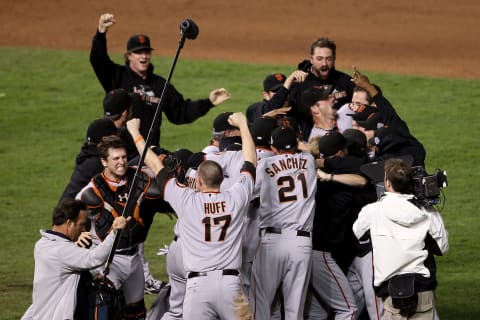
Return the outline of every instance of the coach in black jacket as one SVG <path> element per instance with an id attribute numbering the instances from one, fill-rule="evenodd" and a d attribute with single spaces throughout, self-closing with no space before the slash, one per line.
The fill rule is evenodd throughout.
<path id="1" fill-rule="evenodd" d="M 115 23 L 114 14 L 107 13 L 100 15 L 98 29 L 93 39 L 90 55 L 90 62 L 98 79 L 106 93 L 117 88 L 123 88 L 130 92 L 139 92 L 144 98 L 145 103 L 133 104 L 132 117 L 141 119 L 140 133 L 147 138 L 148 131 L 152 123 L 158 101 L 166 81 L 164 78 L 153 73 L 155 67 L 150 63 L 152 50 L 149 37 L 142 34 L 133 35 L 127 42 L 127 51 L 125 55 L 125 65 L 115 64 L 110 58 L 107 52 L 106 35 L 107 29 Z M 165 93 L 162 109 L 169 121 L 176 124 L 190 123 L 207 113 L 213 105 L 217 105 L 229 99 L 230 95 L 226 89 L 216 89 L 210 92 L 209 98 L 192 101 L 185 98 L 170 84 Z M 159 145 L 160 137 L 161 116 L 152 133 L 151 145 Z"/>

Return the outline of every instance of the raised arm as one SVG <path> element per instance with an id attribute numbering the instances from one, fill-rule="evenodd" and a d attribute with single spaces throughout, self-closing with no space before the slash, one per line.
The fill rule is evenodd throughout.
<path id="1" fill-rule="evenodd" d="M 107 45 L 106 34 L 108 30 L 115 22 L 115 18 L 113 14 L 109 13 L 105 13 L 100 16 L 97 31 L 92 40 L 92 44 L 90 54 L 90 63 L 98 79 L 105 91 L 107 93 L 116 87 L 114 76 L 117 66 L 110 58 L 107 51 Z"/>
<path id="2" fill-rule="evenodd" d="M 105 13 L 101 15 L 99 19 L 98 30 L 100 33 L 104 33 L 108 31 L 108 30 L 116 21 L 114 15 L 110 13 Z"/>
<path id="3" fill-rule="evenodd" d="M 140 126 L 140 119 L 136 118 L 127 121 L 127 128 L 134 142 L 136 147 L 139 154 L 142 155 L 146 146 L 146 143 L 144 139 L 139 130 Z M 164 168 L 163 162 L 161 158 L 155 154 L 152 150 L 148 148 L 145 158 L 145 164 L 153 171 L 156 176 L 160 170 Z"/>
<path id="4" fill-rule="evenodd" d="M 252 163 L 256 167 L 257 158 L 256 153 L 255 145 L 250 132 L 248 125 L 247 120 L 244 114 L 240 112 L 236 112 L 229 116 L 228 121 L 231 125 L 239 128 L 241 134 L 242 144 L 242 151 L 244 160 Z"/>

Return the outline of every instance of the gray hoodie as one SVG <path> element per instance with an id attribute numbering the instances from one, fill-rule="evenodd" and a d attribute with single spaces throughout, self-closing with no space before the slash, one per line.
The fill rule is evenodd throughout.
<path id="1" fill-rule="evenodd" d="M 81 271 L 92 269 L 106 262 L 115 238 L 115 233 L 111 232 L 107 238 L 99 246 L 89 249 L 81 248 L 65 236 L 59 233 L 51 231 L 40 231 L 42 237 L 37 242 L 34 250 L 35 266 L 32 299 L 32 304 L 21 319 L 34 319 L 57 320 L 73 319 L 77 299 L 76 294 Z"/>

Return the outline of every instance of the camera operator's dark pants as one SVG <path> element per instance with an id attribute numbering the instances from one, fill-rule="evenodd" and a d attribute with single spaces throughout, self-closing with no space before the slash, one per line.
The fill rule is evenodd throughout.
<path id="1" fill-rule="evenodd" d="M 409 317 L 402 316 L 399 309 L 393 307 L 391 297 L 389 296 L 384 299 L 384 320 L 404 320 L 408 319 L 423 320 L 434 320 L 434 296 L 433 291 L 426 291 L 424 292 L 418 292 L 418 302 L 415 314 Z"/>

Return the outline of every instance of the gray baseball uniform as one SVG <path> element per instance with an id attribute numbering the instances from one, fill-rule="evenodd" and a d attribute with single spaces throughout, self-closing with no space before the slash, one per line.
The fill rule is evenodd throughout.
<path id="1" fill-rule="evenodd" d="M 302 319 L 307 288 L 310 277 L 312 244 L 311 239 L 311 234 L 315 204 L 314 197 L 316 190 L 316 182 L 315 161 L 312 155 L 308 153 L 284 153 L 263 159 L 257 169 L 257 181 L 256 186 L 260 191 L 259 226 L 261 230 L 261 237 L 253 265 L 253 294 L 255 298 L 254 311 L 255 319 L 270 319 L 271 312 L 270 308 L 278 288 L 282 290 L 284 301 L 285 319 Z"/>
<path id="2" fill-rule="evenodd" d="M 127 199 L 128 193 L 128 181 L 132 181 L 135 168 L 129 168 L 126 175 L 118 182 L 112 181 L 100 174 L 93 178 L 91 182 L 85 187 L 80 192 L 75 198 L 86 201 L 88 208 L 93 211 L 91 215 L 92 225 L 91 230 L 93 244 L 98 245 L 109 231 L 109 221 L 113 221 L 113 217 L 122 213 L 121 210 Z M 113 258 L 108 276 L 118 290 L 121 287 L 125 297 L 126 304 L 136 303 L 143 300 L 144 294 L 144 279 L 143 266 L 138 251 L 138 243 L 142 240 L 134 240 L 136 234 L 133 230 L 141 230 L 141 225 L 133 229 L 131 224 L 122 235 L 128 235 L 128 238 L 122 238 Z M 146 184 L 142 189 L 144 193 L 134 202 L 140 204 L 143 198 L 147 193 L 150 183 L 150 178 L 146 172 L 141 171 L 140 174 Z M 139 214 L 139 207 L 132 209 L 136 213 L 131 213 L 133 220 L 141 222 L 141 218 Z M 97 270 L 98 273 L 103 272 L 103 267 Z M 128 228 L 132 228 L 130 233 Z"/>
<path id="3" fill-rule="evenodd" d="M 347 277 L 355 297 L 358 310 L 356 314 L 356 318 L 357 320 L 365 306 L 367 310 L 370 320 L 379 320 L 383 318 L 383 304 L 381 298 L 377 297 L 375 294 L 373 286 L 373 262 L 372 251 L 370 251 L 363 256 L 356 256 L 353 261 L 347 273 Z"/>
<path id="4" fill-rule="evenodd" d="M 175 225 L 174 230 L 174 239 L 169 247 L 166 259 L 166 270 L 169 277 L 169 281 L 171 288 L 169 299 L 169 310 L 162 316 L 161 320 L 179 319 L 183 319 L 183 304 L 186 287 L 186 277 L 187 275 L 183 263 L 181 240 L 179 234 L 179 224 L 182 222 L 180 218 Z"/>
<path id="5" fill-rule="evenodd" d="M 205 156 L 205 160 L 211 160 L 217 162 L 221 167 L 223 171 L 224 175 L 224 179 L 221 185 L 221 190 L 227 190 L 231 185 L 237 181 L 239 174 L 243 164 L 243 158 L 242 151 L 225 151 L 220 153 L 212 154 L 208 154 Z"/>
<path id="6" fill-rule="evenodd" d="M 183 263 L 182 250 L 182 240 L 180 234 L 180 228 L 181 220 L 180 218 L 174 228 L 175 238 L 170 245 L 167 257 L 167 272 L 169 276 L 169 280 L 171 287 L 169 301 L 170 309 L 163 315 L 162 320 L 178 319 L 182 319 L 183 313 L 183 304 L 185 295 L 187 276 Z M 241 167 L 237 164 L 243 164 L 243 157 L 241 151 L 228 151 L 219 153 L 206 155 L 205 158 L 219 163 L 224 173 L 224 179 L 221 185 L 222 190 L 228 189 L 240 176 L 240 171 Z M 196 180 L 197 174 L 196 169 L 190 168 L 186 174 L 186 180 L 190 189 L 196 189 Z M 234 170 L 230 169 L 235 166 Z"/>
<path id="7" fill-rule="evenodd" d="M 215 192 L 200 192 L 179 184 L 175 179 L 171 179 L 166 182 L 164 188 L 164 197 L 172 206 L 182 221 L 179 226 L 179 232 L 183 246 L 181 250 L 187 278 L 185 298 L 183 306 L 183 319 L 210 319 L 218 317 L 222 319 L 231 319 L 235 317 L 235 300 L 244 296 L 242 285 L 238 276 L 241 263 L 241 245 L 242 229 L 247 207 L 250 201 L 254 186 L 254 168 L 245 164 L 240 178 L 227 191 Z"/>
<path id="8" fill-rule="evenodd" d="M 258 203 L 254 200 L 250 205 L 246 216 L 242 244 L 242 268 L 241 277 L 244 288 L 248 296 L 251 305 L 253 305 L 253 297 L 251 294 L 251 284 L 252 266 L 255 254 L 260 240 L 259 233 L 259 224 Z M 257 164 L 265 158 L 273 156 L 275 154 L 270 149 L 260 148 L 256 147 L 257 157 Z M 259 197 L 259 194 L 253 194 L 253 199 Z"/>

